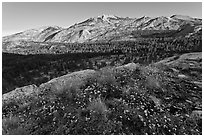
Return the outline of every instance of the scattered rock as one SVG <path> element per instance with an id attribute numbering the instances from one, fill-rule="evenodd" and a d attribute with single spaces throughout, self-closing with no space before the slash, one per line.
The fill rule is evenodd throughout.
<path id="1" fill-rule="evenodd" d="M 192 112 L 191 115 L 192 118 L 198 118 L 202 119 L 202 111 L 200 110 L 196 110 Z"/>
<path id="2" fill-rule="evenodd" d="M 134 70 L 138 68 L 140 68 L 140 64 L 138 62 L 137 64 L 133 63 L 129 63 L 127 64 L 122 66 L 116 67 L 116 70 L 120 71 L 121 70 L 128 69 L 133 71 Z"/>
<path id="3" fill-rule="evenodd" d="M 187 76 L 183 74 L 179 74 L 178 77 L 181 78 L 187 79 L 188 77 Z"/>
<path id="4" fill-rule="evenodd" d="M 154 96 L 150 95 L 149 98 L 154 102 L 157 107 L 159 107 L 161 104 L 161 99 L 159 99 Z"/>
<path id="5" fill-rule="evenodd" d="M 202 82 L 196 81 L 192 82 L 198 86 L 198 87 L 202 88 Z"/>

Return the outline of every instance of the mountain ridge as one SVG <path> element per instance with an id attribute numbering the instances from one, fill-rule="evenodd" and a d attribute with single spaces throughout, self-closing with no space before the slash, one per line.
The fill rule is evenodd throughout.
<path id="1" fill-rule="evenodd" d="M 111 38 L 114 42 L 116 37 L 121 37 L 122 32 L 130 33 L 131 31 L 144 30 L 178 30 L 185 25 L 189 25 L 193 27 L 198 27 L 196 26 L 202 25 L 202 19 L 194 18 L 188 16 L 178 15 L 173 15 L 169 17 L 160 16 L 158 17 L 150 17 L 144 16 L 137 18 L 133 18 L 125 17 L 125 18 L 114 15 L 100 15 L 102 16 L 93 17 L 81 22 L 74 24 L 67 28 L 63 28 L 56 26 L 46 26 L 38 28 L 26 30 L 26 31 L 3 37 L 3 42 L 10 41 L 22 40 L 26 41 L 45 42 L 52 42 L 69 43 L 73 43 L 78 42 L 78 43 L 99 41 L 103 41 Z M 188 33 L 194 33 L 193 31 Z"/>

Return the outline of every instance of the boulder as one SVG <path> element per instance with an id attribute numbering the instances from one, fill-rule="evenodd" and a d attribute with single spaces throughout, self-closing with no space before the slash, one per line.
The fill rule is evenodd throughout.
<path id="1" fill-rule="evenodd" d="M 35 85 L 30 85 L 18 88 L 5 94 L 3 94 L 2 98 L 2 102 L 3 106 L 10 103 L 14 103 L 17 105 L 21 105 L 32 101 L 32 99 L 37 98 L 39 94 L 44 95 L 52 95 L 50 96 L 64 92 L 69 92 L 71 88 L 80 88 L 87 80 L 87 79 L 91 78 L 95 76 L 95 71 L 93 70 L 84 70 L 82 71 L 74 72 L 70 74 L 65 75 L 57 78 L 55 78 L 47 82 L 42 84 L 38 87 Z"/>
<path id="2" fill-rule="evenodd" d="M 51 80 L 46 83 L 40 85 L 39 87 L 41 91 L 46 91 L 44 90 L 49 89 L 48 92 L 55 94 L 65 92 L 70 92 L 68 91 L 72 88 L 80 88 L 87 80 L 88 79 L 94 77 L 96 72 L 93 70 L 82 70 L 84 71 L 79 71 L 56 78 L 55 78 Z"/>
<path id="3" fill-rule="evenodd" d="M 21 88 L 16 88 L 16 89 L 12 91 L 2 95 L 2 106 L 6 105 L 7 104 L 15 102 L 17 104 L 23 104 L 29 102 L 31 98 L 33 98 L 37 97 L 37 95 L 39 92 L 39 88 L 35 85 L 27 85 L 29 86 L 19 87 Z"/>

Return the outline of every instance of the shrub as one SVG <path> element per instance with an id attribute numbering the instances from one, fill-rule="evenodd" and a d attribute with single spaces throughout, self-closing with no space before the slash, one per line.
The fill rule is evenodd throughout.
<path id="1" fill-rule="evenodd" d="M 89 104 L 88 109 L 89 110 L 93 113 L 101 115 L 102 117 L 106 119 L 106 115 L 108 110 L 106 105 L 105 104 L 101 99 L 102 98 L 98 98 L 94 100 Z"/>
<path id="2" fill-rule="evenodd" d="M 115 73 L 112 68 L 106 67 L 104 68 L 102 68 L 98 73 L 97 78 L 96 76 L 96 81 L 101 85 L 117 85 L 117 83 L 115 77 Z"/>
<path id="3" fill-rule="evenodd" d="M 153 76 L 147 76 L 146 79 L 146 84 L 145 84 L 148 88 L 153 89 L 153 88 L 158 89 L 161 87 L 159 81 Z"/>
<path id="4" fill-rule="evenodd" d="M 26 130 L 22 127 L 20 125 L 20 119 L 18 117 L 14 116 L 11 115 L 9 118 L 3 118 L 2 121 L 2 134 L 5 135 L 23 135 L 28 134 Z"/>

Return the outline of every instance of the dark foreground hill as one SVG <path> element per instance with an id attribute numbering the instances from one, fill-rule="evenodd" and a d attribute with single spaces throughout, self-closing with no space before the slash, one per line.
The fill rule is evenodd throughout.
<path id="1" fill-rule="evenodd" d="M 181 134 L 202 134 L 202 56 L 202 52 L 195 52 L 171 57 L 156 63 L 148 65 L 144 65 L 132 63 L 123 66 L 102 68 L 97 71 L 89 69 L 68 74 L 51 80 L 38 86 L 34 85 L 29 85 L 12 91 L 3 95 L 2 102 L 2 111 L 3 117 L 2 121 L 3 129 L 3 134 L 93 134 Z"/>

